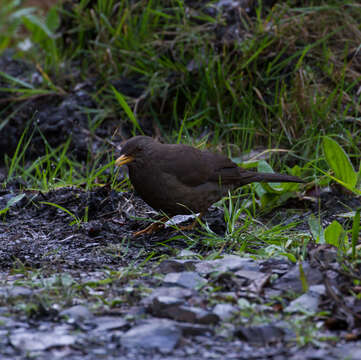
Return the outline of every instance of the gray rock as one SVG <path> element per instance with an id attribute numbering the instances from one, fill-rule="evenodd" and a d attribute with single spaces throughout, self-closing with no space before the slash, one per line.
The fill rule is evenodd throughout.
<path id="1" fill-rule="evenodd" d="M 41 331 L 31 332 L 28 330 L 24 331 L 23 329 L 10 335 L 9 339 L 11 344 L 16 348 L 22 351 L 42 351 L 54 347 L 67 346 L 72 345 L 76 342 L 76 337 L 71 335 L 67 334 L 68 331 L 62 327 L 58 327 L 51 332 L 47 332 Z"/>
<path id="2" fill-rule="evenodd" d="M 358 345 L 350 343 L 346 343 L 348 344 L 343 344 L 338 348 L 334 349 L 333 353 L 337 359 L 357 360 L 361 359 L 361 346 L 359 343 Z"/>
<path id="3" fill-rule="evenodd" d="M 15 319 L 8 316 L 1 316 L 0 314 L 0 328 L 9 328 L 22 327 L 24 330 L 24 327 L 28 327 L 28 325 L 23 323 L 23 322 L 15 320 Z"/>
<path id="4" fill-rule="evenodd" d="M 196 271 L 201 274 L 208 274 L 216 271 L 219 272 L 236 271 L 241 269 L 250 270 L 258 270 L 258 264 L 254 259 L 243 258 L 239 256 L 233 255 L 225 255 L 222 259 L 203 261 L 196 264 Z"/>
<path id="5" fill-rule="evenodd" d="M 213 310 L 213 313 L 217 315 L 220 319 L 225 320 L 229 319 L 238 312 L 238 309 L 234 306 L 230 304 L 222 303 L 220 303 L 215 306 Z"/>
<path id="6" fill-rule="evenodd" d="M 219 316 L 209 311 L 196 307 L 183 305 L 176 308 L 171 312 L 168 311 L 168 317 L 178 321 L 193 323 L 204 324 L 204 325 L 215 324 L 219 322 Z"/>
<path id="7" fill-rule="evenodd" d="M 190 289 L 197 289 L 201 287 L 207 283 L 207 281 L 195 272 L 183 271 L 185 272 L 175 273 L 170 273 L 165 276 L 163 280 L 164 284 L 175 285 Z"/>
<path id="8" fill-rule="evenodd" d="M 23 297 L 28 297 L 34 294 L 33 290 L 30 289 L 22 286 L 7 286 L 0 289 L 0 297 L 12 298 Z"/>
<path id="9" fill-rule="evenodd" d="M 258 281 L 264 278 L 265 274 L 264 273 L 259 271 L 245 270 L 239 270 L 234 273 L 237 277 L 244 278 L 245 278 L 251 281 Z"/>
<path id="10" fill-rule="evenodd" d="M 317 294 L 321 296 L 326 294 L 327 293 L 326 288 L 324 284 L 320 284 L 318 285 L 314 285 L 310 286 L 308 292 Z"/>
<path id="11" fill-rule="evenodd" d="M 300 312 L 315 313 L 319 311 L 319 305 L 321 300 L 321 296 L 325 294 L 326 290 L 324 285 L 314 285 L 310 287 L 307 293 L 305 293 L 294 300 L 283 310 L 286 312 L 291 313 Z"/>
<path id="12" fill-rule="evenodd" d="M 60 315 L 68 318 L 76 322 L 83 321 L 91 319 L 93 315 L 88 308 L 82 305 L 77 305 L 60 312 Z"/>
<path id="13" fill-rule="evenodd" d="M 97 326 L 95 331 L 107 331 L 111 330 L 122 329 L 129 324 L 127 322 L 124 318 L 117 316 L 98 316 L 100 317 L 96 317 L 93 319 Z"/>
<path id="14" fill-rule="evenodd" d="M 163 317 L 179 321 L 192 323 L 205 324 L 214 324 L 219 322 L 219 316 L 209 311 L 197 307 L 184 305 L 184 301 L 176 298 L 168 297 L 163 296 L 154 298 L 152 304 L 150 304 L 149 308 L 154 316 Z"/>
<path id="15" fill-rule="evenodd" d="M 195 217 L 195 215 L 175 215 L 169 220 L 165 223 L 165 226 L 166 228 L 169 227 L 176 225 L 177 225 Z"/>
<path id="16" fill-rule="evenodd" d="M 181 330 L 171 323 L 154 320 L 152 322 L 134 327 L 125 333 L 121 338 L 122 345 L 127 348 L 141 348 L 151 350 L 157 350 L 164 354 L 171 353 L 180 341 L 181 335 Z"/>
<path id="17" fill-rule="evenodd" d="M 263 289 L 264 286 L 268 281 L 272 274 L 268 273 L 264 273 L 259 271 L 247 270 L 240 270 L 235 273 L 235 274 L 240 280 L 244 280 L 247 281 L 240 286 L 240 289 L 247 290 L 253 293 L 260 293 Z"/>
<path id="18" fill-rule="evenodd" d="M 184 304 L 184 301 L 181 299 L 173 297 L 167 296 L 158 296 L 153 299 L 153 309 L 158 310 L 163 310 L 167 308 L 173 307 L 175 306 Z"/>
<path id="19" fill-rule="evenodd" d="M 154 298 L 152 302 L 149 304 L 148 309 L 154 316 L 161 317 L 165 317 L 173 319 L 175 315 L 175 314 L 178 310 L 179 306 L 184 304 L 184 301 L 180 299 L 172 297 L 166 296 L 159 296 Z"/>
<path id="20" fill-rule="evenodd" d="M 143 300 L 143 305 L 148 306 L 152 303 L 153 303 L 154 298 L 159 297 L 168 297 L 180 299 L 186 299 L 192 296 L 193 293 L 192 290 L 184 288 L 178 286 L 164 287 L 163 286 L 156 289 L 147 297 Z"/>
<path id="21" fill-rule="evenodd" d="M 360 358 L 360 354 L 358 354 L 359 356 L 358 357 L 344 356 L 350 351 L 343 352 L 336 357 L 331 354 L 330 350 L 326 349 L 317 349 L 313 347 L 311 348 L 299 350 L 293 355 L 289 357 L 289 360 L 326 360 L 324 359 L 331 360 L 341 360 L 339 359 L 346 360 L 359 360 Z M 355 355 L 357 356 L 357 352 Z"/>
<path id="22" fill-rule="evenodd" d="M 292 262 L 283 258 L 270 258 L 260 263 L 260 270 L 264 273 L 269 273 L 282 275 L 286 273 L 289 269 L 291 267 L 294 265 Z"/>
<path id="23" fill-rule="evenodd" d="M 198 258 L 198 254 L 194 252 L 187 249 L 184 249 L 180 251 L 177 256 L 179 258 L 189 257 L 193 257 Z"/>
<path id="24" fill-rule="evenodd" d="M 299 264 L 296 264 L 283 276 L 277 280 L 273 284 L 273 288 L 285 291 L 285 290 L 300 293 L 302 292 L 302 283 L 300 277 Z M 322 283 L 323 279 L 323 275 L 317 268 L 313 267 L 312 268 L 308 262 L 303 262 L 302 265 L 303 271 L 307 280 L 308 286 L 315 285 Z"/>
<path id="25" fill-rule="evenodd" d="M 166 260 L 162 261 L 158 267 L 158 271 L 163 274 L 183 272 L 184 271 L 194 271 L 195 269 L 195 265 L 196 261 L 194 260 L 181 260 L 169 259 L 171 260 Z"/>
<path id="26" fill-rule="evenodd" d="M 272 325 L 266 325 L 262 326 L 251 326 L 247 327 L 241 326 L 235 330 L 235 335 L 241 339 L 248 342 L 252 344 L 264 345 L 275 342 L 280 341 L 283 339 L 285 333 L 283 329 Z"/>
<path id="27" fill-rule="evenodd" d="M 185 336 L 192 336 L 205 335 L 209 335 L 214 333 L 214 330 L 209 326 L 200 324 L 177 322 L 177 327 L 182 330 L 182 334 Z"/>

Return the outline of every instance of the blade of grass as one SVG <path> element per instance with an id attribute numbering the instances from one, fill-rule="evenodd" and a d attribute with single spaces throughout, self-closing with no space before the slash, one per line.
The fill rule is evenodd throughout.
<path id="1" fill-rule="evenodd" d="M 361 209 L 358 209 L 355 214 L 353 221 L 352 232 L 352 258 L 355 259 L 356 257 L 356 246 L 358 242 L 358 238 L 360 231 L 360 215 Z"/>
<path id="2" fill-rule="evenodd" d="M 120 104 L 124 111 L 125 112 L 135 128 L 143 134 L 144 134 L 133 112 L 125 100 L 124 96 L 119 92 L 112 86 L 113 87 L 111 87 L 118 102 Z"/>

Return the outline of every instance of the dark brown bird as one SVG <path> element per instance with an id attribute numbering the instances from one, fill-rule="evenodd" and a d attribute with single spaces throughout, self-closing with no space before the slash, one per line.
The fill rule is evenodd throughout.
<path id="1" fill-rule="evenodd" d="M 121 150 L 121 156 L 114 162 L 118 167 L 127 164 L 129 171 L 129 178 L 135 189 L 144 201 L 153 208 L 164 213 L 169 217 L 181 214 L 204 213 L 214 203 L 222 198 L 230 191 L 247 184 L 254 182 L 303 182 L 299 177 L 274 173 L 261 173 L 246 170 L 238 166 L 225 156 L 207 151 L 202 151 L 187 145 L 177 144 L 162 144 L 147 136 L 137 136 L 126 141 Z M 153 225 L 135 234 L 151 233 L 157 225 Z"/>

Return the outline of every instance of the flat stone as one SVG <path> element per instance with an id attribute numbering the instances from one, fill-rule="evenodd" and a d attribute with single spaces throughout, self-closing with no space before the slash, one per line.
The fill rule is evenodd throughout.
<path id="1" fill-rule="evenodd" d="M 185 336 L 193 336 L 206 335 L 210 335 L 214 333 L 214 330 L 209 326 L 201 324 L 188 323 L 182 322 L 177 322 L 177 327 L 182 330 L 182 334 Z"/>
<path id="2" fill-rule="evenodd" d="M 11 328 L 20 327 L 24 328 L 24 324 L 26 327 L 27 325 L 8 316 L 1 316 L 0 314 L 0 328 Z"/>
<path id="3" fill-rule="evenodd" d="M 165 228 L 180 224 L 181 223 L 188 221 L 188 220 L 193 218 L 198 215 L 175 215 L 169 220 L 165 223 Z"/>
<path id="4" fill-rule="evenodd" d="M 326 294 L 327 293 L 326 288 L 324 284 L 321 284 L 317 285 L 311 285 L 309 288 L 308 292 L 317 294 L 321 296 Z"/>
<path id="5" fill-rule="evenodd" d="M 244 278 L 245 278 L 251 281 L 258 281 L 264 278 L 265 274 L 264 273 L 259 271 L 245 270 L 239 270 L 234 273 L 237 277 Z"/>
<path id="6" fill-rule="evenodd" d="M 158 317 L 162 317 L 173 318 L 174 313 L 177 312 L 179 306 L 184 304 L 184 301 L 178 298 L 171 297 L 167 296 L 160 296 L 153 298 L 153 301 L 149 304 L 148 309 L 154 316 Z"/>
<path id="7" fill-rule="evenodd" d="M 180 251 L 177 256 L 178 258 L 193 257 L 197 258 L 198 256 L 198 254 L 192 251 L 187 249 L 184 249 Z"/>
<path id="8" fill-rule="evenodd" d="M 117 316 L 98 316 L 93 319 L 93 321 L 97 324 L 96 331 L 107 331 L 111 330 L 122 329 L 126 326 L 128 325 L 128 323 L 124 318 Z"/>
<path id="9" fill-rule="evenodd" d="M 329 349 L 325 348 L 326 349 L 318 349 L 313 347 L 299 350 L 288 359 L 292 360 L 326 360 L 324 359 L 331 360 L 341 360 L 339 359 L 348 360 L 359 360 L 361 355 L 354 352 L 352 348 L 351 350 L 348 343 L 347 348 L 348 346 L 347 352 L 343 351 L 337 356 L 334 356 Z M 353 357 L 349 355 L 347 357 L 346 355 L 349 351 L 350 348 L 350 352 L 356 355 L 358 357 Z"/>
<path id="10" fill-rule="evenodd" d="M 67 334 L 64 329 L 58 328 L 51 332 L 47 331 L 48 332 L 40 331 L 32 332 L 28 330 L 21 330 L 10 335 L 9 339 L 11 344 L 16 348 L 22 351 L 42 351 L 54 347 L 69 346 L 74 344 L 77 337 Z"/>
<path id="11" fill-rule="evenodd" d="M 346 343 L 348 344 L 343 344 L 339 347 L 334 349 L 333 352 L 336 358 L 339 359 L 357 360 L 361 359 L 361 347 L 358 343 L 358 345 L 350 343 Z"/>
<path id="12" fill-rule="evenodd" d="M 220 319 L 225 320 L 229 319 L 239 311 L 236 307 L 230 304 L 224 303 L 220 303 L 215 306 L 213 310 L 213 313 L 217 315 Z"/>
<path id="13" fill-rule="evenodd" d="M 60 312 L 60 315 L 66 317 L 73 320 L 77 322 L 92 319 L 93 315 L 89 309 L 85 306 L 81 305 L 77 305 L 70 308 L 64 310 Z"/>
<path id="14" fill-rule="evenodd" d="M 225 255 L 222 259 L 210 260 L 198 262 L 195 266 L 198 273 L 202 274 L 208 274 L 214 272 L 225 272 L 230 271 L 232 272 L 243 269 L 248 270 L 253 270 L 257 271 L 259 266 L 255 260 L 247 258 L 243 258 L 239 256 L 235 255 Z"/>
<path id="15" fill-rule="evenodd" d="M 176 298 L 168 297 L 163 296 L 154 298 L 153 303 L 149 307 L 153 316 L 164 317 L 178 321 L 193 323 L 204 324 L 214 324 L 219 322 L 219 316 L 209 311 L 197 307 L 184 305 L 184 301 L 180 300 Z"/>
<path id="16" fill-rule="evenodd" d="M 173 297 L 167 296 L 158 296 L 153 299 L 153 308 L 157 308 L 160 310 L 178 305 L 180 305 L 184 304 L 184 301 L 181 299 Z"/>
<path id="17" fill-rule="evenodd" d="M 302 288 L 302 283 L 300 277 L 299 264 L 295 264 L 287 273 L 273 283 L 272 286 L 273 288 L 285 291 L 292 291 L 296 293 L 302 293 L 303 289 Z M 314 285 L 321 284 L 323 280 L 323 276 L 321 272 L 317 268 L 313 267 L 307 262 L 303 262 L 302 266 L 308 286 Z"/>
<path id="18" fill-rule="evenodd" d="M 207 283 L 207 281 L 195 272 L 183 271 L 185 272 L 174 273 L 170 273 L 165 276 L 163 280 L 164 284 L 175 285 L 190 289 L 197 289 L 201 287 Z"/>
<path id="19" fill-rule="evenodd" d="M 207 325 L 211 324 L 215 324 L 219 322 L 219 316 L 211 312 L 198 307 L 182 305 L 175 308 L 172 312 L 168 312 L 169 317 L 175 320 L 185 322 L 203 324 Z"/>
<path id="20" fill-rule="evenodd" d="M 319 305 L 321 300 L 321 296 L 325 294 L 326 290 L 324 285 L 316 285 L 310 286 L 309 290 L 305 293 L 294 300 L 283 310 L 286 312 L 291 313 L 300 312 L 315 313 L 319 311 Z"/>
<path id="21" fill-rule="evenodd" d="M 193 292 L 192 290 L 184 288 L 177 286 L 166 287 L 165 285 L 154 290 L 149 296 L 142 300 L 142 301 L 145 306 L 149 306 L 153 302 L 154 298 L 159 297 L 168 297 L 180 299 L 186 299 L 192 296 Z"/>
<path id="22" fill-rule="evenodd" d="M 286 273 L 286 272 L 295 264 L 290 261 L 283 258 L 270 258 L 260 263 L 260 270 L 264 273 L 269 273 L 282 275 Z"/>
<path id="23" fill-rule="evenodd" d="M 150 350 L 157 350 L 165 354 L 172 352 L 179 342 L 182 334 L 181 330 L 171 323 L 161 322 L 154 320 L 152 322 L 134 327 L 125 333 L 121 338 L 121 342 L 124 347 L 131 348 L 137 348 L 137 347 Z"/>
<path id="24" fill-rule="evenodd" d="M 8 298 L 27 297 L 31 296 L 34 294 L 33 290 L 26 287 L 20 286 L 7 286 L 0 289 L 0 296 L 2 296 Z"/>
<path id="25" fill-rule="evenodd" d="M 194 271 L 195 269 L 195 265 L 196 261 L 194 260 L 181 260 L 171 259 L 169 260 L 165 260 L 160 263 L 158 267 L 158 271 L 163 274 L 183 272 L 184 271 Z"/>
<path id="26" fill-rule="evenodd" d="M 264 345 L 280 341 L 283 339 L 285 333 L 283 329 L 272 325 L 266 325 L 262 326 L 251 326 L 247 327 L 243 326 L 240 327 L 235 330 L 235 335 L 242 340 L 243 340 L 252 344 Z"/>

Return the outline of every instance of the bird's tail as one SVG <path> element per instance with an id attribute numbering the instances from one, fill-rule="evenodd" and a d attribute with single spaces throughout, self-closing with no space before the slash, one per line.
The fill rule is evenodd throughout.
<path id="1" fill-rule="evenodd" d="M 304 181 L 298 177 L 297 176 L 278 174 L 280 173 L 267 173 L 248 171 L 242 171 L 241 184 L 241 185 L 245 185 L 254 182 L 270 182 L 274 183 L 283 182 L 287 182 L 304 183 Z"/>

